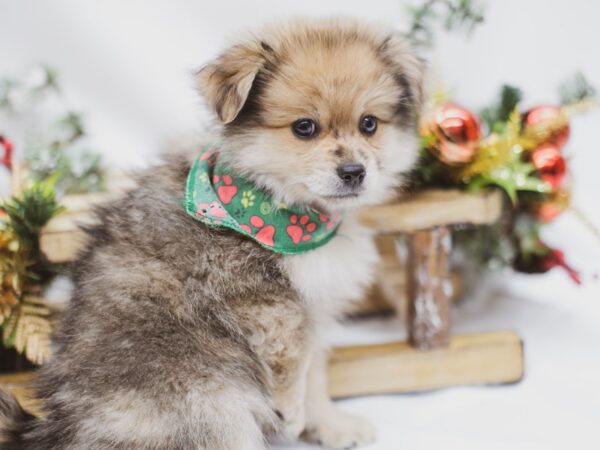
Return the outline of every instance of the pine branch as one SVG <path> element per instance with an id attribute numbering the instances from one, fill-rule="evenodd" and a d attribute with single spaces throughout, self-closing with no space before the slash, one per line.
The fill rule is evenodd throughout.
<path id="1" fill-rule="evenodd" d="M 434 30 L 439 23 L 443 23 L 445 31 L 453 31 L 461 29 L 466 30 L 467 34 L 472 33 L 476 26 L 480 24 L 484 21 L 483 8 L 478 0 L 428 0 L 419 7 L 413 8 L 409 8 L 409 13 L 412 17 L 412 21 L 406 36 L 416 44 L 421 46 L 428 47 L 433 46 L 434 36 Z"/>
<path id="2" fill-rule="evenodd" d="M 503 85 L 501 89 L 498 102 L 496 104 L 486 108 L 480 114 L 481 118 L 487 126 L 490 131 L 502 131 L 498 129 L 508 121 L 510 116 L 522 99 L 522 91 L 517 87 L 509 85 Z"/>
<path id="3" fill-rule="evenodd" d="M 586 100 L 592 99 L 596 97 L 597 91 L 595 87 L 589 83 L 585 76 L 581 72 L 577 72 L 568 80 L 562 83 L 559 89 L 561 104 L 564 105 L 574 104 Z"/>

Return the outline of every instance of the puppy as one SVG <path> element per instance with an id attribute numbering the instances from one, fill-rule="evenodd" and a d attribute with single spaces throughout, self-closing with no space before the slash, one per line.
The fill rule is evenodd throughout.
<path id="1" fill-rule="evenodd" d="M 140 175 L 137 188 L 98 214 L 101 224 L 89 230 L 90 244 L 74 268 L 74 295 L 55 337 L 55 353 L 51 362 L 41 370 L 39 392 L 47 415 L 37 420 L 25 414 L 10 396 L 0 395 L 0 447 L 6 449 L 164 449 L 255 450 L 267 448 L 266 436 L 276 433 L 294 440 L 301 435 L 331 449 L 346 449 L 374 441 L 374 428 L 364 420 L 339 412 L 328 398 L 325 366 L 327 346 L 322 331 L 370 284 L 378 257 L 370 234 L 353 216 L 357 207 L 389 200 L 416 158 L 415 119 L 422 100 L 422 66 L 401 38 L 380 27 L 345 19 L 296 21 L 263 29 L 230 47 L 197 74 L 198 89 L 218 118 L 219 139 L 193 155 L 170 156 L 165 164 Z M 200 205 L 194 216 L 184 207 L 193 163 L 211 170 L 216 156 L 226 175 L 197 175 L 203 194 L 215 188 L 219 198 L 201 202 L 190 196 L 188 205 Z M 288 227 L 267 232 L 263 218 L 252 216 L 247 224 L 235 218 L 255 202 L 254 191 L 263 195 L 260 210 L 277 208 L 279 220 L 289 221 Z M 238 211 L 226 212 L 236 187 L 231 180 L 234 174 L 252 187 Z M 291 246 L 307 244 L 301 251 L 276 251 L 277 233 Z M 311 217 L 286 213 L 294 207 L 312 213 Z M 226 226 L 229 217 L 239 226 Z"/>

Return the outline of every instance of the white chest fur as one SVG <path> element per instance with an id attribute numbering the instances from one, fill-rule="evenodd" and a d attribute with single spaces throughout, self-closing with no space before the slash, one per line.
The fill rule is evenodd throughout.
<path id="1" fill-rule="evenodd" d="M 327 244 L 313 251 L 300 255 L 285 256 L 284 261 L 284 266 L 294 286 L 311 306 L 320 319 L 339 314 L 348 306 L 351 301 L 361 298 L 365 290 L 372 281 L 378 259 L 378 254 L 373 239 L 373 232 L 359 224 L 355 217 L 346 217 L 340 227 L 335 237 Z"/>

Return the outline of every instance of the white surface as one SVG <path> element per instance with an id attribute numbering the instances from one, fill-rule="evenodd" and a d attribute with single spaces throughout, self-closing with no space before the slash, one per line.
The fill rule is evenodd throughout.
<path id="1" fill-rule="evenodd" d="M 0 74 L 15 74 L 36 61 L 57 67 L 70 104 L 85 112 L 92 147 L 103 149 L 111 163 L 126 167 L 145 165 L 169 139 L 203 128 L 208 118 L 191 88 L 189 73 L 214 55 L 233 31 L 291 14 L 345 14 L 402 24 L 402 9 L 400 0 L 317 0 L 209 1 L 108 0 L 95 2 L 12 0 L 0 0 Z M 572 216 L 566 215 L 546 230 L 547 241 L 564 249 L 572 263 L 584 271 L 585 286 L 577 289 L 560 271 L 541 277 L 513 276 L 501 279 L 456 310 L 455 332 L 517 329 L 526 340 L 526 378 L 516 386 L 459 388 L 416 395 L 375 397 L 341 402 L 340 407 L 366 416 L 379 425 L 380 440 L 370 449 L 443 450 L 529 450 L 600 449 L 600 289 L 594 274 L 600 272 L 600 244 Z M 476 110 L 491 101 L 503 82 L 515 83 L 525 89 L 527 105 L 556 101 L 556 86 L 576 69 L 580 69 L 600 88 L 600 59 L 596 57 L 600 33 L 600 3 L 587 0 L 505 0 L 490 2 L 486 22 L 469 43 L 459 36 L 440 37 L 434 61 L 458 101 Z M 597 197 L 600 160 L 599 111 L 574 120 L 569 151 L 576 180 L 575 201 L 599 224 L 600 218 Z M 358 342 L 391 340 L 400 337 L 398 323 L 368 323 L 345 330 L 331 330 L 337 341 Z"/>
<path id="2" fill-rule="evenodd" d="M 454 311 L 454 331 L 459 333 L 510 329 L 517 330 L 524 337 L 526 366 L 524 379 L 516 385 L 461 387 L 410 395 L 388 395 L 340 401 L 338 406 L 348 412 L 362 415 L 378 425 L 378 442 L 364 449 L 391 450 L 430 450 L 434 449 L 479 450 L 597 450 L 600 446 L 597 427 L 600 423 L 600 392 L 597 387 L 600 377 L 600 293 L 597 283 L 591 283 L 581 289 L 572 289 L 558 272 L 544 277 L 512 276 L 499 278 Z M 394 318 L 347 325 L 334 333 L 341 344 L 380 342 L 405 338 L 402 324 Z M 319 448 L 304 444 L 277 448 L 293 450 Z"/>

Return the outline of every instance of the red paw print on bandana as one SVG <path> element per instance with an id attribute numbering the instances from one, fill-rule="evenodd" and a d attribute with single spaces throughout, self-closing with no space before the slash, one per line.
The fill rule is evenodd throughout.
<path id="1" fill-rule="evenodd" d="M 199 159 L 202 161 L 206 161 L 206 164 L 210 167 L 214 166 L 216 162 L 218 156 L 218 152 L 213 149 L 209 149 L 202 154 Z"/>
<path id="2" fill-rule="evenodd" d="M 312 235 L 310 234 L 316 230 L 317 226 L 314 222 L 309 222 L 310 218 L 308 215 L 303 215 L 298 218 L 297 214 L 290 215 L 290 221 L 291 225 L 288 225 L 286 228 L 287 233 L 291 238 L 294 244 L 297 245 L 301 242 L 305 242 L 311 239 Z"/>
<path id="3" fill-rule="evenodd" d="M 272 248 L 274 244 L 274 237 L 276 229 L 273 225 L 265 225 L 263 219 L 258 216 L 254 215 L 250 217 L 250 224 L 255 228 L 259 230 L 254 234 L 254 238 L 259 242 Z M 249 234 L 252 235 L 253 233 L 252 229 L 249 225 L 245 224 L 240 224 L 240 227 Z"/>
<path id="4" fill-rule="evenodd" d="M 223 204 L 229 204 L 238 191 L 238 187 L 232 184 L 232 179 L 230 175 L 225 174 L 220 177 L 217 175 L 213 176 L 213 185 L 218 183 L 220 180 L 224 183 L 217 188 L 217 194 L 219 198 Z"/>
<path id="5" fill-rule="evenodd" d="M 321 222 L 326 224 L 326 229 L 329 230 L 338 222 L 340 218 L 339 214 L 336 214 L 334 218 L 333 219 L 328 216 L 324 214 L 319 214 L 319 219 Z"/>

